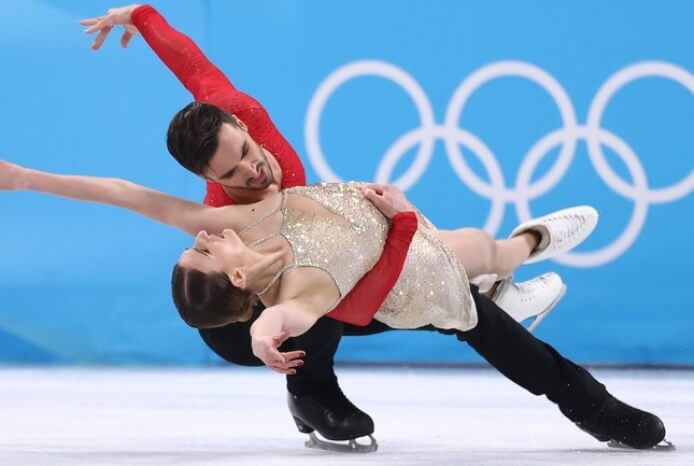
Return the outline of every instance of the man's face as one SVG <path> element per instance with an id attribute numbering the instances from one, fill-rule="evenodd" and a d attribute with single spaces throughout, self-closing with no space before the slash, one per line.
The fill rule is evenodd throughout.
<path id="1" fill-rule="evenodd" d="M 264 151 L 260 147 L 247 132 L 244 127 L 236 127 L 224 122 L 218 133 L 218 146 L 210 161 L 205 178 L 222 185 L 232 190 L 261 192 L 267 190 L 274 182 L 273 172 Z"/>

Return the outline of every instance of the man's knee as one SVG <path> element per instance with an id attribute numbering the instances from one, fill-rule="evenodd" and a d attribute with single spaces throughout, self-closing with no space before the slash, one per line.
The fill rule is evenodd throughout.
<path id="1" fill-rule="evenodd" d="M 332 358 L 336 351 L 342 335 L 343 323 L 327 317 L 322 317 L 305 333 L 292 339 L 293 343 L 297 350 L 306 350 L 307 355 L 305 359 L 307 363 L 314 358 L 329 358 L 332 362 Z"/>

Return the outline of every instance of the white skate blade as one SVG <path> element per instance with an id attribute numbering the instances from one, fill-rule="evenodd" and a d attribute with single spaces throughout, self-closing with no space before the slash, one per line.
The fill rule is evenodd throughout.
<path id="1" fill-rule="evenodd" d="M 662 440 L 660 443 L 649 449 L 637 449 L 624 444 L 618 441 L 614 440 L 607 441 L 607 446 L 611 448 L 627 450 L 640 451 L 672 451 L 676 450 L 675 445 L 671 442 L 667 440 Z"/>
<path id="2" fill-rule="evenodd" d="M 562 290 L 553 302 L 549 306 L 546 310 L 534 317 L 531 323 L 527 328 L 528 332 L 532 333 L 535 329 L 549 314 L 557 305 L 559 303 L 566 293 L 567 289 L 566 285 L 562 285 Z"/>
<path id="3" fill-rule="evenodd" d="M 331 451 L 347 453 L 369 453 L 376 452 L 378 448 L 378 444 L 376 440 L 372 435 L 367 435 L 371 442 L 368 444 L 362 444 L 357 442 L 356 439 L 351 439 L 344 442 L 348 443 L 339 443 L 322 439 L 317 436 L 314 431 L 309 434 L 309 439 L 304 444 L 306 448 L 317 449 L 327 451 Z"/>

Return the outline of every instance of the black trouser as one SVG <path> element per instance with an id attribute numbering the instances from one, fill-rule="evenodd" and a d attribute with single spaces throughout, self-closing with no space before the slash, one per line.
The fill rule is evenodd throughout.
<path id="1" fill-rule="evenodd" d="M 471 285 L 471 291 L 476 304 L 479 321 L 475 328 L 465 332 L 427 327 L 419 330 L 436 330 L 445 334 L 455 334 L 458 339 L 465 341 L 494 367 L 511 380 L 536 395 L 545 395 L 552 401 L 558 404 L 563 413 L 575 421 L 580 421 L 595 412 L 607 395 L 605 387 L 594 379 L 587 371 L 561 356 L 555 349 L 536 338 L 487 297 L 478 294 L 477 286 Z M 282 350 L 302 349 L 306 351 L 305 365 L 293 376 L 288 376 L 288 390 L 297 395 L 305 394 L 337 386 L 337 381 L 333 369 L 333 357 L 343 330 L 345 335 L 362 335 L 379 333 L 390 329 L 383 324 L 374 321 L 369 327 L 357 327 L 345 325 L 328 318 L 322 318 L 309 332 L 285 343 Z M 203 338 L 215 352 L 229 361 L 245 365 L 259 365 L 263 364 L 251 353 L 249 322 L 241 324 L 234 324 L 221 328 L 201 331 Z M 258 309 L 252 320 L 258 317 Z"/>
<path id="2" fill-rule="evenodd" d="M 561 356 L 554 348 L 536 338 L 487 297 L 479 295 L 477 288 L 473 285 L 471 291 L 477 307 L 479 320 L 476 327 L 466 332 L 455 332 L 458 339 L 465 341 L 494 367 L 512 381 L 536 395 L 545 395 L 552 401 L 558 404 L 562 412 L 573 421 L 581 421 L 594 414 L 608 395 L 605 387 L 589 374 L 586 370 Z"/>
<path id="3" fill-rule="evenodd" d="M 342 335 L 362 335 L 379 333 L 390 329 L 383 324 L 374 320 L 368 327 L 359 327 L 345 324 L 324 316 L 308 331 L 299 337 L 289 339 L 281 346 L 281 351 L 305 350 L 304 366 L 297 368 L 296 375 L 287 376 L 287 388 L 293 395 L 304 395 L 337 388 L 337 380 L 334 370 L 334 356 Z M 208 346 L 218 355 L 229 362 L 245 366 L 260 366 L 264 364 L 253 355 L 251 347 L 250 327 L 264 307 L 258 306 L 255 310 L 252 318 L 246 322 L 231 324 L 217 328 L 200 330 L 200 334 Z"/>

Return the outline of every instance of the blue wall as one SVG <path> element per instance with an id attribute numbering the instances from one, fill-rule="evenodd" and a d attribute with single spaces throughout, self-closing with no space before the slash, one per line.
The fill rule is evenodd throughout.
<path id="1" fill-rule="evenodd" d="M 519 270 L 519 280 L 550 269 L 560 272 L 570 288 L 561 305 L 537 332 L 571 357 L 583 362 L 694 364 L 694 306 L 690 301 L 694 200 L 694 58 L 691 31 L 694 3 L 687 1 L 437 1 L 207 1 L 156 4 L 171 23 L 192 37 L 237 86 L 263 101 L 280 129 L 304 157 L 310 180 L 347 179 L 393 181 L 406 187 L 408 195 L 439 227 L 482 226 L 502 237 L 521 219 L 573 204 L 591 203 L 601 210 L 601 222 L 594 235 L 571 256 Z M 24 363 L 210 363 L 219 361 L 177 317 L 169 298 L 170 267 L 189 240 L 184 235 L 118 210 L 27 193 L 0 193 L 0 361 Z M 164 134 L 171 115 L 192 99 L 139 37 L 128 50 L 121 50 L 115 33 L 100 53 L 93 53 L 77 22 L 115 5 L 103 1 L 0 1 L 0 102 L 0 157 L 32 167 L 56 172 L 120 177 L 192 199 L 203 197 L 203 183 L 177 166 L 165 150 Z M 476 361 L 473 353 L 448 336 L 395 332 L 375 337 L 343 339 L 339 356 L 341 360 Z"/>

